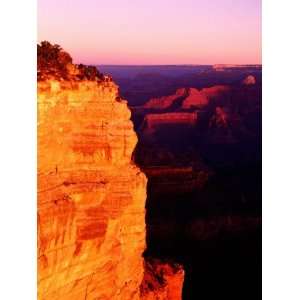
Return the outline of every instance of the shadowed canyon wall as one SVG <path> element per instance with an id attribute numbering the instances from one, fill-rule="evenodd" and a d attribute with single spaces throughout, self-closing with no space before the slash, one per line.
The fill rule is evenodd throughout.
<path id="1" fill-rule="evenodd" d="M 214 299 L 237 299 L 252 300 L 261 298 L 261 83 L 249 70 L 249 74 L 240 80 L 238 73 L 235 81 L 229 85 L 209 85 L 201 89 L 184 87 L 185 93 L 181 93 L 182 88 L 173 94 L 151 99 L 144 105 L 132 107 L 133 118 L 139 141 L 135 151 L 135 160 L 148 178 L 146 207 L 147 245 L 145 256 L 158 259 L 170 259 L 184 266 L 185 275 L 182 296 L 183 300 Z"/>

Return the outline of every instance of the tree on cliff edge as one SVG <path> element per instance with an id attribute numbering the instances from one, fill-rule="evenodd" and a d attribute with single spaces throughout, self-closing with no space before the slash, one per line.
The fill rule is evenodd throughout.
<path id="1" fill-rule="evenodd" d="M 40 45 L 37 45 L 37 59 L 38 79 L 43 79 L 43 77 L 48 77 L 50 76 L 59 79 L 61 78 L 66 79 L 68 78 L 68 65 L 72 65 L 72 59 L 70 55 L 62 49 L 59 45 L 55 44 L 53 45 L 47 41 L 42 41 Z"/>
<path id="2" fill-rule="evenodd" d="M 95 66 L 86 66 L 82 64 L 78 65 L 73 64 L 71 56 L 66 52 L 57 44 L 52 45 L 49 41 L 43 41 L 37 45 L 37 64 L 38 80 L 45 80 L 51 78 L 59 80 L 63 79 L 66 80 L 104 80 L 103 74 L 99 73 L 99 72 Z"/>

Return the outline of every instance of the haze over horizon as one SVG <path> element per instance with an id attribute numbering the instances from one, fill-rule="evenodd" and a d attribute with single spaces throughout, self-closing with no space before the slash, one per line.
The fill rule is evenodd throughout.
<path id="1" fill-rule="evenodd" d="M 213 1 L 201 0 L 172 0 L 158 1 L 134 0 L 130 1 L 114 0 L 107 1 L 101 0 L 38 0 L 38 41 L 46 40 L 59 44 L 72 55 L 75 63 L 106 65 L 201 65 L 224 64 L 261 64 L 261 0 L 217 0 Z"/>

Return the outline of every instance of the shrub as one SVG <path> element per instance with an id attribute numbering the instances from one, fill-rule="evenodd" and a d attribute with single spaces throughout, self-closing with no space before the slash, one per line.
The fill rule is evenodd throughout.
<path id="1" fill-rule="evenodd" d="M 99 72 L 95 66 L 86 66 L 82 64 L 76 65 L 72 63 L 72 59 L 70 55 L 66 52 L 57 44 L 52 45 L 49 41 L 43 41 L 37 45 L 37 64 L 38 80 L 45 80 L 51 78 L 59 80 L 63 79 L 64 80 L 103 80 L 104 78 L 103 74 L 99 73 Z"/>

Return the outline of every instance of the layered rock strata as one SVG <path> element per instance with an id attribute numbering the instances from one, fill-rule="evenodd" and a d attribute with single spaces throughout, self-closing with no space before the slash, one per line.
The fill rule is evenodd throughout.
<path id="1" fill-rule="evenodd" d="M 145 249 L 145 217 L 146 177 L 131 161 L 131 156 L 137 140 L 130 117 L 130 113 L 125 100 L 119 99 L 117 86 L 111 81 L 98 82 L 88 81 L 77 82 L 48 80 L 38 83 L 38 296 L 40 300 L 95 299 L 103 300 L 107 299 L 150 299 L 173 300 L 181 299 L 181 291 L 183 283 L 183 270 L 156 261 L 144 262 L 142 254 Z M 163 270 L 163 283 L 157 284 L 157 279 Z M 150 280 L 154 283 L 154 288 L 150 289 L 145 288 Z"/>
<path id="2" fill-rule="evenodd" d="M 208 105 L 212 99 L 221 95 L 225 92 L 229 90 L 228 86 L 217 85 L 217 86 L 210 87 L 199 90 L 195 88 L 190 88 L 188 92 L 188 96 L 185 99 L 182 104 L 182 109 L 198 108 L 202 108 Z"/>
<path id="3" fill-rule="evenodd" d="M 185 88 L 181 88 L 176 90 L 175 94 L 158 98 L 151 98 L 143 107 L 147 109 L 165 109 L 170 107 L 171 106 L 179 99 L 186 96 L 186 90 Z"/>
<path id="4" fill-rule="evenodd" d="M 147 114 L 144 119 L 144 122 L 141 127 L 144 128 L 153 129 L 161 126 L 162 125 L 170 125 L 174 124 L 194 126 L 196 124 L 197 120 L 198 117 L 197 112 L 172 112 L 170 113 L 160 113 L 154 114 L 156 113 Z"/>
<path id="5" fill-rule="evenodd" d="M 207 180 L 210 174 L 209 170 L 196 170 L 190 166 L 183 167 L 169 166 L 157 166 L 153 167 L 146 167 L 142 169 L 147 175 L 148 180 L 149 179 L 148 185 L 153 195 L 163 198 L 165 202 L 168 196 L 174 195 L 183 195 L 199 189 L 203 187 Z"/>
<path id="6" fill-rule="evenodd" d="M 139 288 L 144 275 L 144 262 L 142 256 L 145 247 L 145 217 L 146 177 L 131 161 L 131 156 L 137 141 L 126 100 L 118 100 L 118 87 L 112 82 L 77 81 L 49 81 L 38 82 L 38 292 L 40 300 L 69 299 L 121 299 L 140 299 Z"/>
<path id="7" fill-rule="evenodd" d="M 126 102 L 120 97 L 118 87 L 109 76 L 104 76 L 94 66 L 74 65 L 70 55 L 59 46 L 43 41 L 37 48 L 38 84 L 38 200 L 37 206 L 38 274 L 38 299 L 43 300 L 100 300 L 153 299 L 148 297 L 150 291 L 154 299 L 171 300 L 169 290 L 181 296 L 183 277 L 179 283 L 177 272 L 167 272 L 167 284 L 150 290 L 142 289 L 149 271 L 160 271 L 169 267 L 163 264 L 160 268 L 156 261 L 152 268 L 152 260 L 144 261 L 143 254 L 146 246 L 145 206 L 147 181 L 145 176 L 132 161 L 132 154 L 137 142 L 137 138 L 130 120 L 131 115 Z"/>
<path id="8" fill-rule="evenodd" d="M 214 86 L 200 89 L 194 88 L 181 88 L 177 90 L 174 94 L 157 98 L 152 98 L 141 107 L 136 107 L 133 111 L 139 113 L 143 112 L 147 112 L 151 109 L 156 111 L 157 110 L 165 110 L 171 108 L 176 102 L 177 104 L 176 110 L 183 110 L 199 108 L 205 108 L 210 102 L 214 98 L 222 96 L 226 92 L 230 91 L 230 87 L 225 85 L 216 85 Z"/>

